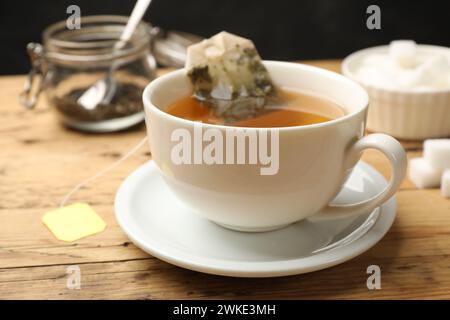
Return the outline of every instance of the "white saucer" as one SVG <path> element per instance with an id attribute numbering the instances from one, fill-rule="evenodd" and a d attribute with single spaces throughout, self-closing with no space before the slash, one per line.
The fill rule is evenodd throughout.
<path id="1" fill-rule="evenodd" d="M 179 201 L 165 185 L 154 163 L 150 161 L 136 170 L 126 178 L 117 192 L 115 202 L 116 217 L 121 227 L 135 245 L 154 256 L 172 264 L 189 269 L 212 274 L 241 277 L 264 277 L 281 276 L 305 273 L 330 267 L 346 261 L 366 251 L 378 242 L 386 233 L 394 221 L 396 209 L 396 201 L 394 197 L 380 207 L 366 215 L 354 218 L 325 221 L 306 220 L 275 231 L 260 233 L 247 233 L 228 230 L 194 214 Z M 386 186 L 387 182 L 377 171 L 367 164 L 360 161 L 347 182 L 344 189 L 335 200 L 336 203 L 348 203 L 366 199 L 376 194 Z"/>

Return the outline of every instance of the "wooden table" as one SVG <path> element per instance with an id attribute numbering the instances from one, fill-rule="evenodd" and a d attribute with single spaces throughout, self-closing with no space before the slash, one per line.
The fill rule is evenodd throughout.
<path id="1" fill-rule="evenodd" d="M 89 202 L 109 225 L 104 232 L 69 244 L 56 240 L 41 222 L 41 215 L 56 207 L 67 192 L 82 180 L 111 164 L 145 135 L 144 126 L 122 133 L 92 135 L 66 130 L 57 121 L 43 98 L 34 112 L 25 110 L 17 104 L 17 96 L 24 82 L 25 76 L 5 76 L 0 78 L 0 298 L 63 299 L 101 299 L 244 298 L 277 298 L 338 299 L 361 298 L 365 299 L 396 298 L 450 298 L 450 200 L 441 197 L 438 190 L 418 190 L 406 179 L 398 193 L 398 214 L 392 229 L 374 248 L 352 260 L 332 268 L 304 275 L 267 279 L 240 279 L 202 274 L 173 266 L 151 256 L 132 245 L 115 221 L 113 203 L 116 190 L 127 175 L 149 159 L 148 148 L 143 148 L 119 167 L 76 193 L 72 199 Z M 368 290 L 366 268 L 373 263 L 381 267 L 381 290 Z M 375 151 L 366 151 L 363 158 L 385 175 L 389 175 L 388 161 Z M 81 290 L 66 289 L 67 269 L 71 265 L 79 265 L 81 272 Z M 403 142 L 410 158 L 421 155 L 421 142 Z M 309 63 L 335 71 L 339 70 L 340 61 L 318 61 Z"/>

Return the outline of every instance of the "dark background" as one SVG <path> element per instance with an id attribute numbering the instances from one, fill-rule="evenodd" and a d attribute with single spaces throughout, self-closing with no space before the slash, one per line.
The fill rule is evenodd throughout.
<path id="1" fill-rule="evenodd" d="M 410 1 L 403 0 L 379 1 L 352 0 L 179 0 L 153 0 L 144 20 L 168 30 L 172 29 L 190 32 L 207 37 L 224 30 L 251 38 L 265 59 L 291 60 L 308 59 L 341 58 L 354 51 L 365 47 L 387 43 L 394 39 L 413 39 L 420 43 L 450 46 L 450 0 Z M 50 24 L 67 18 L 66 9 L 70 4 L 80 5 L 82 15 L 105 14 L 129 15 L 134 4 L 133 0 L 83 0 L 79 1 L 53 0 L 28 1 L 20 0 L 0 0 L 0 74 L 26 73 L 30 67 L 25 51 L 26 44 L 31 41 L 40 41 L 42 30 Z M 367 30 L 366 25 L 366 9 L 371 3 L 381 6 L 381 30 Z"/>

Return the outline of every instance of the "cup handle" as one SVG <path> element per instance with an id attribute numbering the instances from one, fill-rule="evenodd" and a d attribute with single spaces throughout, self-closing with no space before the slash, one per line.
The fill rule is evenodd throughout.
<path id="1" fill-rule="evenodd" d="M 360 215 L 371 211 L 385 202 L 393 196 L 399 187 L 405 175 L 407 166 L 407 159 L 406 154 L 401 144 L 395 139 L 388 135 L 376 133 L 366 136 L 357 141 L 350 149 L 346 158 L 345 166 L 348 168 L 352 167 L 359 159 L 362 152 L 366 149 L 376 149 L 382 152 L 390 161 L 392 172 L 390 181 L 387 187 L 378 194 L 371 198 L 362 202 L 352 204 L 340 205 L 329 205 L 322 210 L 310 217 L 310 219 L 318 219 L 341 218 Z"/>

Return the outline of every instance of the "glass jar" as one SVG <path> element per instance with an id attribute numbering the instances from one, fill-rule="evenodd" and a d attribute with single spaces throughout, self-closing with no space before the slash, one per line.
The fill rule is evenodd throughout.
<path id="1" fill-rule="evenodd" d="M 49 26 L 43 33 L 43 44 L 30 43 L 27 48 L 33 66 L 21 97 L 22 105 L 33 109 L 40 91 L 45 91 L 48 102 L 65 125 L 82 131 L 101 132 L 116 131 L 135 125 L 144 119 L 142 96 L 143 89 L 155 77 L 156 63 L 151 51 L 151 43 L 153 36 L 153 29 L 148 23 L 140 22 L 131 39 L 122 46 L 117 46 L 121 34 L 127 22 L 128 17 L 116 16 L 90 16 L 81 18 L 81 29 L 68 30 L 64 21 Z"/>

